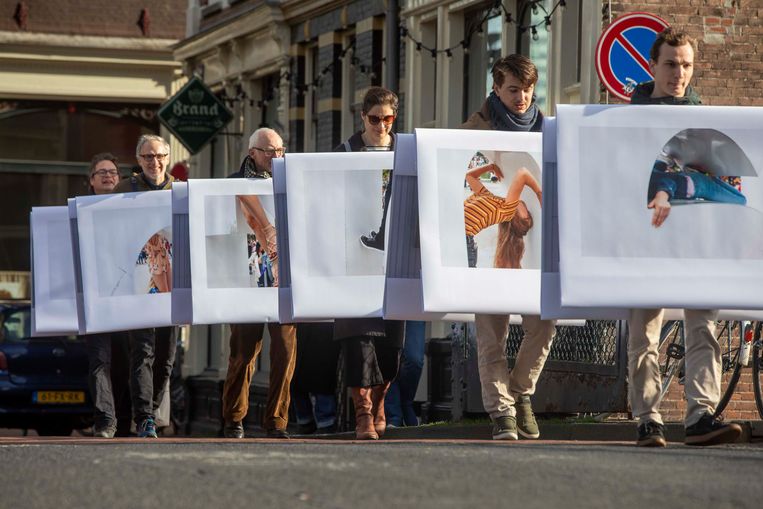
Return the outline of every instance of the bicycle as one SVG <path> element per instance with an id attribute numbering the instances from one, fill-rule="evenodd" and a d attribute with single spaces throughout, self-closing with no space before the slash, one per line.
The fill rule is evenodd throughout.
<path id="1" fill-rule="evenodd" d="M 763 386 L 761 386 L 761 371 L 763 371 L 763 341 L 761 341 L 761 332 L 763 328 L 763 322 L 757 322 L 754 327 L 751 321 L 718 321 L 716 325 L 716 337 L 721 347 L 722 395 L 716 408 L 714 416 L 719 417 L 726 408 L 732 397 L 741 376 L 742 369 L 748 366 L 752 360 L 753 386 L 758 413 L 763 417 Z M 678 376 L 679 383 L 683 384 L 684 372 L 684 358 L 685 354 L 683 321 L 669 321 L 662 327 L 659 346 L 660 356 L 660 371 L 662 378 L 660 401 L 664 398 L 673 380 Z"/>

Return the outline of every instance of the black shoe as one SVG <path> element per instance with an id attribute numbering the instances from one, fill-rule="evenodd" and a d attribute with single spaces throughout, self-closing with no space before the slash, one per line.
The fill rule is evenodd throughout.
<path id="1" fill-rule="evenodd" d="M 317 428 L 315 421 L 311 421 L 304 424 L 298 424 L 297 430 L 297 434 L 302 435 L 307 435 L 312 434 L 316 432 Z"/>
<path id="2" fill-rule="evenodd" d="M 240 439 L 244 438 L 244 430 L 242 422 L 226 422 L 224 429 L 224 438 L 231 438 Z"/>
<path id="3" fill-rule="evenodd" d="M 266 435 L 268 438 L 285 439 L 289 439 L 290 437 L 286 430 L 284 429 L 276 429 L 278 428 L 274 429 L 267 430 Z"/>
<path id="4" fill-rule="evenodd" d="M 326 435 L 335 434 L 337 431 L 336 424 L 332 424 L 332 425 L 317 428 L 316 432 L 314 433 L 317 435 Z"/>
<path id="5" fill-rule="evenodd" d="M 698 422 L 693 425 L 687 427 L 685 431 L 685 444 L 703 446 L 735 442 L 743 432 L 741 426 L 735 423 L 724 423 L 719 420 L 714 418 L 711 414 L 707 413 L 702 416 Z"/>
<path id="6" fill-rule="evenodd" d="M 376 249 L 374 250 L 384 251 L 384 237 L 383 233 L 379 233 L 372 231 L 369 236 L 361 235 L 360 240 L 361 244 L 366 247 L 370 249 Z"/>
<path id="7" fill-rule="evenodd" d="M 664 434 L 664 426 L 661 424 L 654 421 L 648 421 L 638 426 L 638 436 L 637 445 L 647 447 L 666 447 L 667 443 Z"/>

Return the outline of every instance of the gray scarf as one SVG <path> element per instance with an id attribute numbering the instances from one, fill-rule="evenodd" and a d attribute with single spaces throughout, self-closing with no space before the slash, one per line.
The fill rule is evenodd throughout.
<path id="1" fill-rule="evenodd" d="M 496 129 L 504 131 L 531 131 L 538 120 L 539 112 L 534 96 L 531 106 L 523 114 L 519 115 L 512 112 L 507 108 L 493 91 L 489 95 L 487 100 L 491 123 Z"/>

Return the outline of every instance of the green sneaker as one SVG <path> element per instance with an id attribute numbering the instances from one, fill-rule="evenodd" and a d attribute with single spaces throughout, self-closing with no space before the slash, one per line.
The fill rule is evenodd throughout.
<path id="1" fill-rule="evenodd" d="M 502 416 L 495 419 L 493 423 L 492 436 L 493 440 L 518 440 L 516 420 L 514 416 Z"/>
<path id="2" fill-rule="evenodd" d="M 530 397 L 527 395 L 521 395 L 515 402 L 516 418 L 516 422 L 518 433 L 523 437 L 529 439 L 538 439 L 540 435 L 540 432 L 534 415 L 532 410 Z"/>

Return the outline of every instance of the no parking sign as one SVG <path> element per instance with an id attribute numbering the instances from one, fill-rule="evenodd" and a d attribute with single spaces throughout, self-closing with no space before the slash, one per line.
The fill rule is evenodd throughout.
<path id="1" fill-rule="evenodd" d="M 656 38 L 657 34 L 669 26 L 665 20 L 653 14 L 641 12 L 636 12 L 619 17 L 606 29 L 599 39 L 597 46 L 595 64 L 600 80 L 613 95 L 625 101 L 629 101 L 635 87 L 639 83 L 653 79 L 649 67 L 649 51 Z"/>

